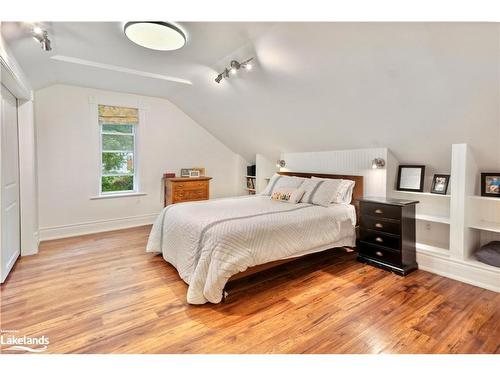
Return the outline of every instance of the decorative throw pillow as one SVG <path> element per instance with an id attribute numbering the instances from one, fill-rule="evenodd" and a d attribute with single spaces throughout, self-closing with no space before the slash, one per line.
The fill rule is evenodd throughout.
<path id="1" fill-rule="evenodd" d="M 311 178 L 303 183 L 301 187 L 305 190 L 305 192 L 301 200 L 301 202 L 314 204 L 323 206 L 328 207 L 334 198 L 338 193 L 341 184 L 341 180 L 333 179 L 319 179 Z"/>
<path id="2" fill-rule="evenodd" d="M 270 199 L 274 200 L 295 204 L 299 202 L 302 197 L 304 193 L 304 189 L 300 188 L 290 187 L 281 187 L 283 188 L 275 189 L 272 194 Z"/>
<path id="3" fill-rule="evenodd" d="M 260 195 L 272 195 L 273 192 L 283 187 L 292 188 L 296 188 L 300 187 L 305 179 L 303 178 L 291 176 L 286 176 L 275 174 L 270 180 L 264 191 Z"/>

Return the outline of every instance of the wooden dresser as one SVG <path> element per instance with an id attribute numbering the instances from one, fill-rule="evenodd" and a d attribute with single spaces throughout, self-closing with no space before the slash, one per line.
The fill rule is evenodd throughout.
<path id="1" fill-rule="evenodd" d="M 360 239 L 358 249 L 358 261 L 371 264 L 394 272 L 403 276 L 418 268 L 416 260 L 415 229 L 415 205 L 420 202 L 387 198 L 360 198 Z"/>
<path id="2" fill-rule="evenodd" d="M 211 177 L 200 177 L 198 178 L 164 178 L 164 206 L 177 203 L 183 202 L 205 200 L 209 199 L 209 186 Z"/>

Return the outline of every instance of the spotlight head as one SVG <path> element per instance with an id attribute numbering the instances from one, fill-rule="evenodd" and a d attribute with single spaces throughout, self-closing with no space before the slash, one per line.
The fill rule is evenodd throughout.
<path id="1" fill-rule="evenodd" d="M 220 74 L 216 77 L 215 81 L 216 83 L 220 83 L 223 77 L 222 74 Z"/>
<path id="2" fill-rule="evenodd" d="M 237 69 L 235 68 L 231 68 L 230 71 L 231 74 L 235 75 L 237 71 Z"/>
<path id="3" fill-rule="evenodd" d="M 247 63 L 246 65 L 245 63 L 245 69 L 247 70 L 251 70 L 252 68 L 252 64 L 251 63 Z"/>
<path id="4" fill-rule="evenodd" d="M 32 30 L 34 34 L 40 35 L 40 37 L 44 33 L 42 28 L 38 26 L 34 26 Z"/>
<path id="5" fill-rule="evenodd" d="M 235 71 L 239 69 L 240 69 L 241 65 L 238 61 L 234 60 L 232 60 L 230 64 L 230 67 L 233 68 L 231 69 Z"/>
<path id="6" fill-rule="evenodd" d="M 51 43 L 49 39 L 48 38 L 44 38 L 41 42 L 41 46 L 42 50 L 47 52 L 52 50 L 51 45 Z"/>

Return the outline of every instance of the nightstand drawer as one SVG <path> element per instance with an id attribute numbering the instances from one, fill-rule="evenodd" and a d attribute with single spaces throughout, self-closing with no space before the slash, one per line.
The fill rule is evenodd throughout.
<path id="1" fill-rule="evenodd" d="M 376 231 L 361 229 L 360 237 L 361 241 L 375 245 L 387 247 L 395 250 L 396 251 L 400 251 L 400 236 L 386 234 L 386 233 Z"/>
<path id="2" fill-rule="evenodd" d="M 366 202 L 362 202 L 361 206 L 361 210 L 362 214 L 372 216 L 400 220 L 401 215 L 401 211 L 400 207 L 396 206 L 386 205 L 376 203 Z"/>
<path id="3" fill-rule="evenodd" d="M 393 251 L 389 249 L 378 246 L 375 246 L 364 242 L 360 243 L 359 251 L 360 255 L 367 257 L 396 265 L 401 264 L 401 253 Z"/>
<path id="4" fill-rule="evenodd" d="M 392 220 L 390 221 L 384 218 L 379 218 L 366 215 L 362 215 L 360 219 L 360 225 L 362 229 L 374 230 L 377 231 L 399 235 L 401 231 L 401 226 L 399 221 Z"/>

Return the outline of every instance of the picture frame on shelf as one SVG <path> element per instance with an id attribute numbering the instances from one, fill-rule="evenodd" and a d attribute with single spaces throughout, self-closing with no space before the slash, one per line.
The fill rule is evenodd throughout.
<path id="1" fill-rule="evenodd" d="M 446 174 L 435 174 L 433 177 L 430 193 L 435 194 L 437 194 L 446 195 L 447 193 L 448 188 L 450 179 L 450 175 Z"/>
<path id="2" fill-rule="evenodd" d="M 398 169 L 397 186 L 397 191 L 419 192 L 423 192 L 424 187 L 425 167 L 424 165 L 400 165 Z"/>
<path id="3" fill-rule="evenodd" d="M 481 173 L 481 196 L 490 197 L 500 198 L 500 172 L 487 173 Z"/>
<path id="4" fill-rule="evenodd" d="M 188 168 L 183 168 L 182 170 L 181 168 L 180 176 L 184 178 L 189 177 L 190 177 L 190 169 Z"/>

